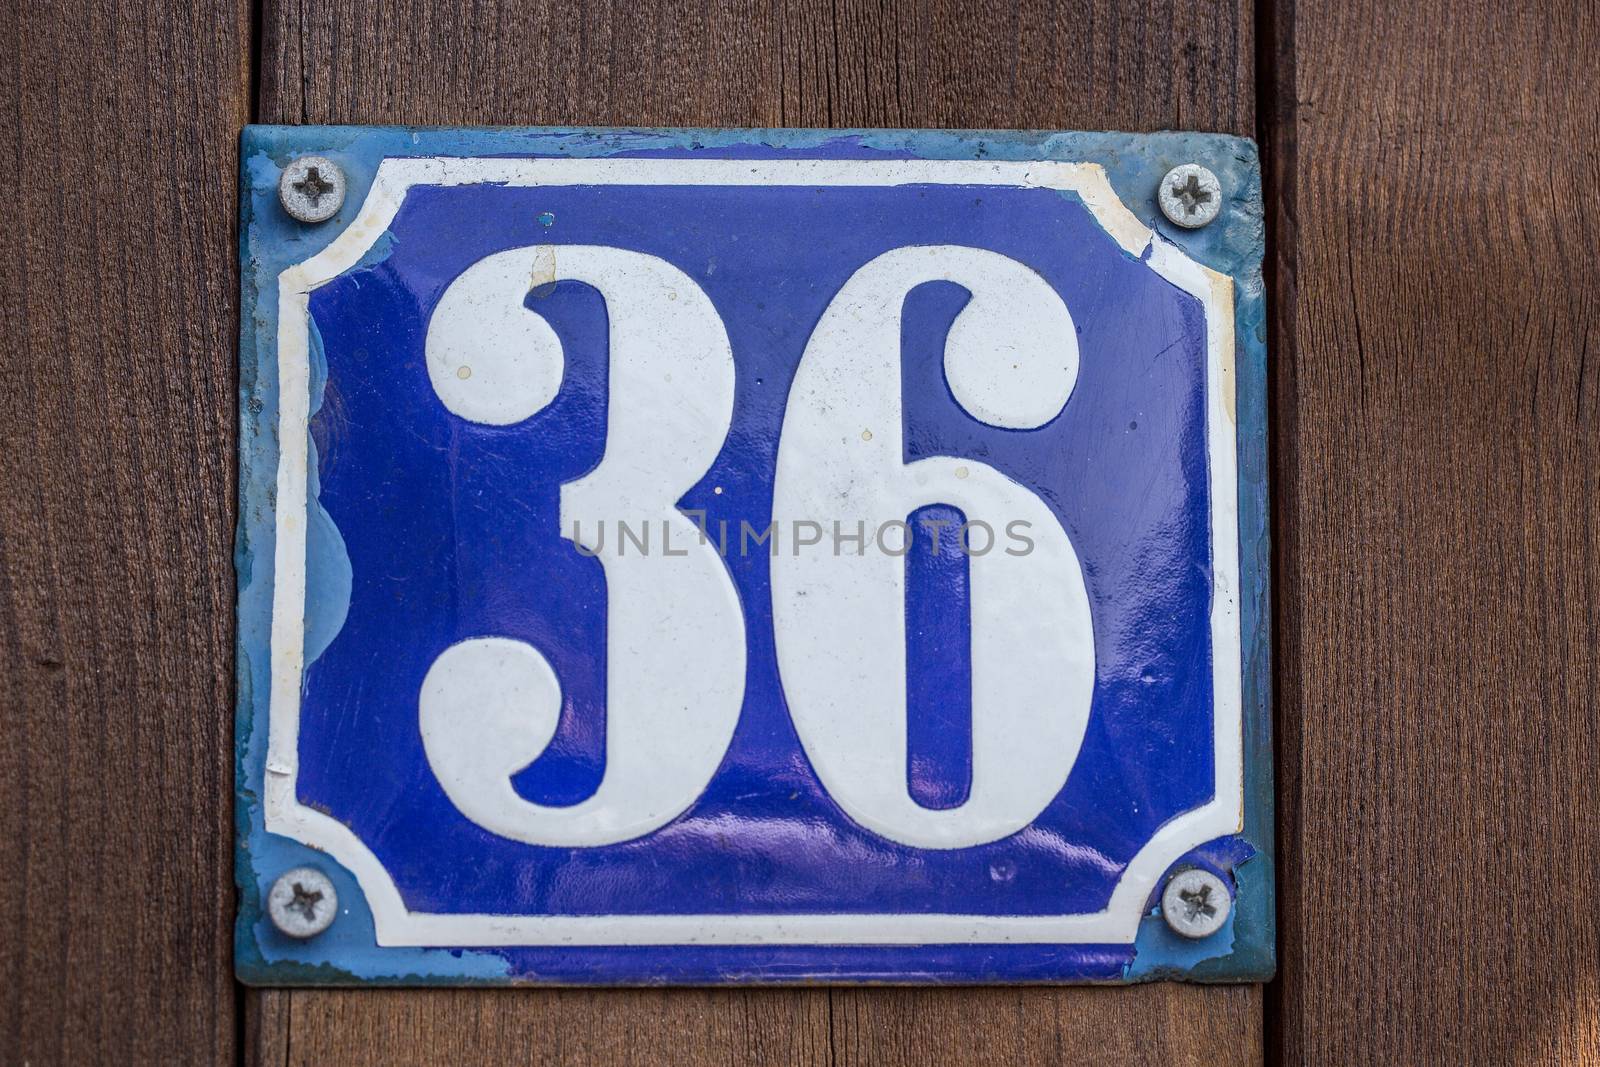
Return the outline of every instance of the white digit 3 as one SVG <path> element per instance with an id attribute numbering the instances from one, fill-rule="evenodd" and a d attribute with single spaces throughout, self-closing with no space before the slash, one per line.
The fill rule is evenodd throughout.
<path id="1" fill-rule="evenodd" d="M 606 748 L 604 777 L 593 796 L 569 808 L 538 805 L 516 794 L 509 779 L 545 750 L 556 729 L 562 701 L 559 679 L 543 655 L 529 643 L 495 635 L 464 640 L 440 654 L 425 677 L 418 703 L 426 757 L 448 797 L 470 820 L 501 836 L 541 846 L 594 846 L 629 840 L 655 830 L 686 810 L 707 786 L 731 741 L 743 695 L 746 653 L 742 611 L 732 580 L 716 551 L 674 504 L 713 463 L 731 426 L 735 367 L 725 328 L 707 296 L 688 276 L 657 257 L 599 246 L 534 246 L 500 252 L 478 261 L 450 284 L 430 319 L 426 340 L 427 367 L 436 392 L 449 411 L 471 422 L 503 426 L 529 418 L 555 398 L 564 362 L 557 335 L 523 303 L 534 286 L 567 279 L 585 282 L 601 291 L 610 323 L 609 395 L 604 459 L 591 473 L 561 487 L 560 528 L 569 540 L 575 527 L 591 553 L 601 520 L 669 532 L 687 555 L 620 556 L 616 537 L 599 550 L 607 588 Z"/>
<path id="2" fill-rule="evenodd" d="M 947 336 L 943 367 L 953 396 L 975 419 L 1019 431 L 1039 427 L 1062 411 L 1078 375 L 1075 327 L 1061 298 L 1036 272 L 998 253 L 959 246 L 916 246 L 886 252 L 858 270 L 829 304 L 808 343 L 788 399 L 774 480 L 774 518 L 782 531 L 798 521 L 838 518 L 846 530 L 904 521 L 917 508 L 941 502 L 1002 530 L 1017 519 L 1031 523 L 1032 552 L 1018 556 L 998 550 L 970 557 L 972 781 L 966 802 L 942 811 L 922 807 L 910 796 L 908 782 L 904 559 L 879 551 L 835 553 L 829 543 L 773 558 L 771 581 L 778 662 L 791 718 L 814 768 L 832 798 L 859 824 L 884 837 L 916 847 L 950 849 L 991 842 L 1028 826 L 1062 789 L 1084 737 L 1094 680 L 1093 636 L 1086 588 L 1074 547 L 1052 512 L 1035 494 L 990 466 L 967 459 L 935 457 L 904 463 L 901 396 L 901 314 L 906 294 L 919 283 L 952 280 L 972 293 Z"/>

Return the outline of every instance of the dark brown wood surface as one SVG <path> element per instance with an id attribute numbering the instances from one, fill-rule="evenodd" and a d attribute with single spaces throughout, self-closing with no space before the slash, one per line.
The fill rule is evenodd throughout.
<path id="1" fill-rule="evenodd" d="M 248 115 L 249 10 L 238 2 L 123 6 L 91 0 L 46 4 L 14 1 L 0 6 L 0 105 L 4 110 L 0 184 L 6 208 L 0 229 L 0 656 L 0 1064 L 227 1063 L 235 1056 L 235 992 L 232 976 L 232 645 L 236 292 L 234 159 L 237 131 Z"/>
<path id="2" fill-rule="evenodd" d="M 1070 6 L 1038 0 L 857 0 L 853 2 L 718 0 L 672 3 L 636 3 L 599 0 L 411 0 L 385 5 L 346 0 L 265 0 L 259 121 L 290 123 L 610 125 L 847 126 L 1098 129 L 1195 129 L 1255 135 L 1253 10 L 1248 0 L 1089 0 Z"/>
<path id="3" fill-rule="evenodd" d="M 1252 11 L 1244 2 L 1095 2 L 1071 9 L 1043 3 L 632 4 L 418 0 L 391 6 L 344 0 L 305 5 L 268 0 L 263 38 L 261 122 L 413 124 L 891 126 L 1129 129 L 1194 128 L 1254 134 Z M 1262 1017 L 1260 989 L 1158 985 L 1129 990 L 743 990 L 654 992 L 292 991 L 247 995 L 259 1062 L 271 1064 L 589 1063 L 670 1064 L 1049 1064 L 1107 1052 L 1126 1065 L 1260 1064 Z"/>
<path id="4" fill-rule="evenodd" d="M 701 1064 L 794 1067 L 952 1067 L 971 1064 L 1036 1067 L 1092 1061 L 1128 1065 L 1207 1067 L 1261 1064 L 1261 997 L 1256 987 L 1162 985 L 1125 989 L 766 989 L 631 991 L 371 991 L 274 991 L 262 994 L 255 1064 L 432 1067 L 438 1064 L 549 1067 L 690 1067 Z"/>
<path id="5" fill-rule="evenodd" d="M 1271 999 L 1271 1043 L 1285 1065 L 1600 1064 L 1600 299 L 1600 14 L 1592 0 L 1531 5 L 1358 2 L 1279 7 L 1271 33 L 1279 105 L 1269 146 L 1278 209 L 1275 422 L 1281 812 L 1281 980 Z"/>

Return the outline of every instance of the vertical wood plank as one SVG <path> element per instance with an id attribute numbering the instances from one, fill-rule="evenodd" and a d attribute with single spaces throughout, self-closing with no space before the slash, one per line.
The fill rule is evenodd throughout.
<path id="1" fill-rule="evenodd" d="M 1084 988 L 1064 990 L 1043 988 L 902 990 L 849 988 L 832 990 L 833 1052 L 829 1067 L 926 1067 L 931 1064 L 992 1064 L 1001 1067 L 1045 1067 L 1073 1063 L 1104 1063 L 1138 1067 L 1260 1067 L 1263 1061 L 1262 1030 L 1263 1003 L 1259 986 L 1168 985 L 1132 989 Z"/>
<path id="2" fill-rule="evenodd" d="M 690 3 L 636 5 L 612 0 L 514 3 L 507 0 L 410 0 L 392 5 L 268 0 L 264 13 L 260 122 L 406 124 L 853 126 L 1150 130 L 1180 128 L 1255 135 L 1252 11 L 1248 0 L 1093 0 L 1071 8 L 1043 0 L 998 4 L 967 0 L 911 0 L 835 3 L 818 0 L 702 0 Z"/>
<path id="3" fill-rule="evenodd" d="M 0 1061 L 19 1064 L 229 1063 L 234 1058 L 235 997 L 231 965 L 232 542 L 234 505 L 235 141 L 248 112 L 249 20 L 244 3 L 221 1 L 132 9 L 104 0 L 68 0 L 59 4 L 9 3 L 0 8 L 0 100 L 6 115 L 0 182 L 8 204 L 0 235 L 5 355 L 0 361 L 0 807 L 0 866 L 6 873 L 6 902 L 0 925 Z"/>
<path id="4" fill-rule="evenodd" d="M 705 990 L 385 990 L 271 991 L 291 1004 L 285 1037 L 263 1035 L 269 1042 L 255 1060 L 262 1067 L 434 1067 L 438 1064 L 549 1067 L 636 1067 L 765 1064 L 784 1067 L 829 1065 L 828 991 L 765 989 Z"/>
<path id="5" fill-rule="evenodd" d="M 1093 0 L 1070 8 L 1037 0 L 1008 5 L 965 0 L 890 3 L 752 2 L 633 4 L 431 0 L 377 6 L 352 0 L 267 0 L 259 115 L 267 122 L 420 124 L 858 126 L 1149 129 L 1180 127 L 1254 133 L 1252 12 L 1246 0 Z M 262 1064 L 562 1063 L 697 1064 L 1052 1063 L 1111 1051 L 1125 1065 L 1256 1064 L 1261 1057 L 1261 990 L 1157 985 L 1131 989 L 524 991 L 307 991 L 249 994 Z"/>
<path id="6" fill-rule="evenodd" d="M 1600 10 L 1583 0 L 1542 5 L 1353 3 L 1306 6 L 1280 0 L 1272 16 L 1279 113 L 1268 146 L 1277 210 L 1275 398 L 1281 815 L 1281 980 L 1273 995 L 1273 1054 L 1285 1065 L 1600 1063 L 1600 791 L 1594 787 L 1600 731 L 1600 292 L 1592 281 L 1599 256 Z"/>

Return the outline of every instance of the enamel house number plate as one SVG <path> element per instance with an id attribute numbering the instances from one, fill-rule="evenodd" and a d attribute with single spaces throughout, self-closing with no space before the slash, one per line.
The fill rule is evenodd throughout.
<path id="1" fill-rule="evenodd" d="M 818 131 L 433 130 L 250 127 L 243 137 L 237 969 L 251 983 L 1117 982 L 1149 979 L 1260 980 L 1273 970 L 1262 249 L 1259 170 L 1251 143 L 1226 136 Z M 1163 186 L 1216 219 L 1195 229 L 1162 213 Z M 1180 182 L 1168 172 L 1193 162 L 1216 184 Z"/>

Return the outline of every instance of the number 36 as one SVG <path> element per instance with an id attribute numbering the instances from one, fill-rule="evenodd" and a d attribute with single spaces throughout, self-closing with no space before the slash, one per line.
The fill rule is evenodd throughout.
<path id="1" fill-rule="evenodd" d="M 966 458 L 902 459 L 900 317 L 905 294 L 926 281 L 953 280 L 972 294 L 945 339 L 945 375 L 957 403 L 983 423 L 1016 430 L 1037 429 L 1061 412 L 1077 379 L 1078 355 L 1074 324 L 1060 296 L 1032 269 L 989 250 L 939 244 L 894 249 L 861 266 L 833 299 L 810 337 L 788 398 L 774 478 L 773 518 L 779 525 L 822 516 L 875 530 L 935 502 L 960 508 L 971 519 L 1029 521 L 1036 547 L 1026 555 L 989 554 L 971 557 L 972 783 L 967 801 L 948 810 L 924 808 L 908 792 L 904 559 L 889 552 L 776 554 L 771 561 L 772 615 L 784 694 L 801 742 L 824 787 L 849 817 L 870 831 L 906 845 L 940 850 L 973 846 L 1013 834 L 1033 821 L 1063 787 L 1084 736 L 1095 672 L 1089 604 L 1076 552 L 1054 514 L 1036 495 L 993 468 Z M 418 702 L 426 758 L 451 801 L 473 822 L 504 837 L 542 846 L 596 846 L 633 839 L 659 828 L 689 808 L 710 782 L 730 743 L 743 701 L 746 645 L 739 596 L 720 557 L 675 503 L 708 471 L 732 426 L 735 367 L 726 329 L 708 297 L 687 275 L 657 257 L 610 247 L 560 246 L 533 246 L 496 253 L 473 264 L 450 284 L 433 313 L 426 336 L 426 366 L 445 408 L 471 422 L 503 426 L 531 417 L 554 399 L 562 377 L 561 343 L 547 322 L 524 306 L 532 278 L 584 281 L 603 295 L 610 325 L 609 407 L 603 459 L 591 473 L 561 486 L 559 527 L 576 537 L 601 521 L 667 523 L 687 557 L 622 556 L 619 543 L 583 546 L 604 565 L 607 607 L 608 660 L 604 778 L 591 797 L 567 808 L 535 804 L 515 793 L 510 780 L 550 744 L 561 710 L 561 683 L 543 653 L 525 641 L 495 635 L 464 640 L 441 653 L 425 677 Z"/>

